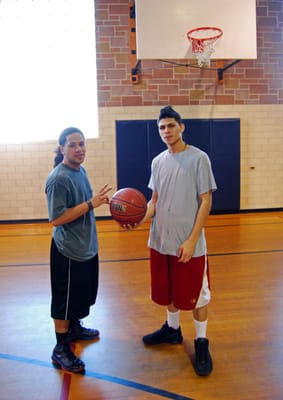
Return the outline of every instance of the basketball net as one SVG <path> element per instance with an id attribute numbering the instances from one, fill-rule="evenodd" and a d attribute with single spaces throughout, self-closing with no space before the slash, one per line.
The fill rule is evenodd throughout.
<path id="1" fill-rule="evenodd" d="M 209 67 L 212 53 L 215 51 L 214 46 L 216 41 L 223 35 L 223 31 L 219 28 L 215 27 L 198 27 L 200 28 L 195 28 L 187 32 L 187 36 L 192 48 L 192 53 L 197 57 L 199 67 L 205 67 L 205 66 Z"/>

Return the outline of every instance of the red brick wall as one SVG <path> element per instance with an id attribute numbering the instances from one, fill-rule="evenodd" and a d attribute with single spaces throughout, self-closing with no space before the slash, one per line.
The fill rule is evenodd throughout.
<path id="1" fill-rule="evenodd" d="M 183 66 L 175 66 L 171 64 L 157 61 L 142 60 L 141 64 L 142 78 L 140 84 L 132 84 L 131 78 L 128 14 L 128 0 L 95 0 L 96 13 L 97 63 L 98 87 L 98 101 L 99 107 L 129 106 L 147 106 L 167 104 L 178 105 L 235 104 L 283 104 L 283 0 L 257 0 L 257 33 L 258 55 L 257 60 L 247 60 L 239 62 L 224 73 L 224 84 L 218 84 L 217 71 L 196 69 Z M 211 63 L 211 68 L 218 68 L 215 61 Z M 174 60 L 178 62 L 184 64 L 187 60 Z"/>

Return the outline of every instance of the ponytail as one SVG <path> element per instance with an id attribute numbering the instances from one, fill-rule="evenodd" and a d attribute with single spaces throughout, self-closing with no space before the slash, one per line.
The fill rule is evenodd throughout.
<path id="1" fill-rule="evenodd" d="M 55 150 L 54 164 L 53 166 L 54 168 L 63 161 L 63 154 L 61 153 L 60 146 L 58 146 Z"/>

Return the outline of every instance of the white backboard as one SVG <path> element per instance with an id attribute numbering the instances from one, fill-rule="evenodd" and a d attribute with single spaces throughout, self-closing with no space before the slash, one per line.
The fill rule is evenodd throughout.
<path id="1" fill-rule="evenodd" d="M 223 30 L 223 36 L 215 43 L 215 51 L 212 55 L 212 59 L 257 59 L 256 30 L 256 0 L 135 0 L 136 20 L 137 54 L 137 59 L 194 59 L 191 50 L 191 46 L 187 38 L 187 32 L 191 29 L 203 26 L 209 26 L 218 27 Z"/>

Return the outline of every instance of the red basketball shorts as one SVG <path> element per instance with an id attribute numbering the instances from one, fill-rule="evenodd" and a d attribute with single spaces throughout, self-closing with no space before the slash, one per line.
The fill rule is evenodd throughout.
<path id="1" fill-rule="evenodd" d="M 154 249 L 150 249 L 151 290 L 151 297 L 154 302 L 160 305 L 167 305 L 172 304 L 177 308 L 181 310 L 191 310 L 206 305 L 210 299 L 210 286 L 208 265 L 206 256 L 194 257 L 187 263 L 178 262 L 178 258 L 175 256 L 165 255 L 161 254 Z"/>

